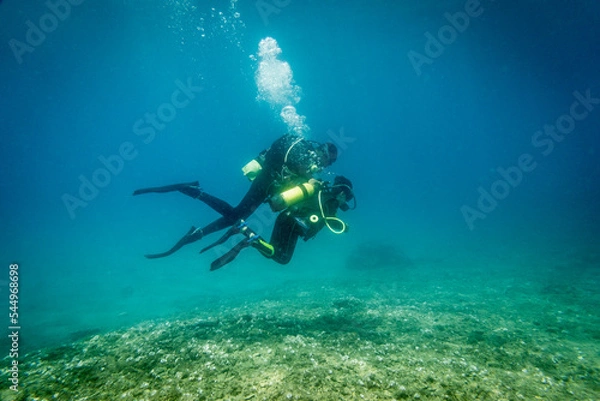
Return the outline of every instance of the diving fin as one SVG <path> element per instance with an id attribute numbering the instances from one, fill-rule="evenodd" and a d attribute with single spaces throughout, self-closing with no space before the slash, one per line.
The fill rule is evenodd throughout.
<path id="1" fill-rule="evenodd" d="M 200 192 L 199 185 L 199 181 L 194 181 L 194 182 L 175 184 L 159 187 L 153 187 L 138 189 L 133 192 L 133 196 L 149 193 L 163 193 L 177 191 L 183 192 L 185 194 L 191 196 L 187 193 L 191 189 L 196 189 Z"/>
<path id="2" fill-rule="evenodd" d="M 153 254 L 145 255 L 145 257 L 150 259 L 166 257 L 172 254 L 184 246 L 188 244 L 199 240 L 203 238 L 203 233 L 201 229 L 196 227 L 192 226 L 188 232 L 169 250 L 165 252 L 157 254 Z"/>
<path id="3" fill-rule="evenodd" d="M 229 230 L 228 230 L 215 242 L 202 249 L 199 253 L 203 253 L 208 250 L 218 245 L 220 245 L 227 241 L 230 237 L 234 235 L 242 232 L 246 230 L 247 226 L 246 222 L 241 218 L 238 222 L 231 226 Z"/>
<path id="4" fill-rule="evenodd" d="M 212 262 L 210 267 L 210 271 L 213 271 L 219 269 L 234 260 L 243 248 L 244 249 L 250 245 L 249 239 L 244 239 L 237 244 L 230 250 L 226 253 L 217 259 Z"/>
<path id="5" fill-rule="evenodd" d="M 218 269 L 231 262 L 235 259 L 242 249 L 251 246 L 255 248 L 267 258 L 272 258 L 275 252 L 275 250 L 273 246 L 265 241 L 258 235 L 248 230 L 243 233 L 248 237 L 237 244 L 229 251 L 211 263 L 210 271 L 213 271 Z"/>

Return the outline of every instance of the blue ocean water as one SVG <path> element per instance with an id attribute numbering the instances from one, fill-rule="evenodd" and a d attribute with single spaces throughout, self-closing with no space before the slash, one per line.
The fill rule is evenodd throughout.
<path id="1" fill-rule="evenodd" d="M 264 292 L 303 280 L 314 281 L 356 274 L 344 268 L 350 254 L 362 243 L 390 243 L 415 260 L 452 259 L 457 265 L 506 263 L 530 271 L 567 255 L 585 255 L 598 268 L 600 181 L 599 145 L 600 97 L 598 62 L 600 5 L 594 1 L 560 2 L 456 1 L 401 2 L 387 1 L 236 1 L 51 0 L 47 2 L 5 0 L 0 3 L 0 120 L 2 124 L 1 214 L 0 247 L 2 258 L 0 308 L 9 311 L 9 265 L 18 263 L 20 344 L 24 352 L 70 340 L 73 336 L 131 326 L 144 320 L 165 318 L 232 297 L 254 299 Z M 341 152 L 330 172 L 350 177 L 355 187 L 358 209 L 340 215 L 352 229 L 340 237 L 324 230 L 313 241 L 300 243 L 291 264 L 281 267 L 248 249 L 219 272 L 208 272 L 216 252 L 197 253 L 218 235 L 186 247 L 167 259 L 147 260 L 142 255 L 166 250 L 193 225 L 204 225 L 218 216 L 208 207 L 176 193 L 131 197 L 136 188 L 198 180 L 205 190 L 235 204 L 250 186 L 239 169 L 290 128 L 280 118 L 281 106 L 258 98 L 259 42 L 274 37 L 300 91 L 291 102 L 310 128 L 304 135 L 316 141 L 335 141 Z M 273 218 L 268 209 L 261 209 L 256 223 L 267 237 Z"/>

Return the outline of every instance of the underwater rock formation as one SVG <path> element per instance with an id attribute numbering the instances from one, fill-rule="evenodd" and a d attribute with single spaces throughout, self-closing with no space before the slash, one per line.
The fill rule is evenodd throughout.
<path id="1" fill-rule="evenodd" d="M 401 268 L 409 266 L 413 264 L 412 260 L 401 251 L 392 245 L 388 244 L 382 244 L 374 242 L 366 242 L 357 246 L 347 258 L 345 265 L 348 269 L 369 270 L 384 268 Z"/>

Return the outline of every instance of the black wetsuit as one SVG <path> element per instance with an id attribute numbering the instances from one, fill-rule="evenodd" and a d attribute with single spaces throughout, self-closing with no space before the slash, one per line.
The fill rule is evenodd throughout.
<path id="1" fill-rule="evenodd" d="M 228 203 L 201 190 L 198 182 L 170 185 L 162 187 L 146 188 L 134 191 L 134 195 L 149 193 L 160 193 L 178 191 L 203 202 L 223 216 L 201 228 L 192 227 L 169 251 L 145 256 L 149 258 L 160 258 L 170 255 L 185 245 L 201 239 L 207 235 L 231 226 L 240 220 L 248 218 L 260 205 L 268 200 L 270 196 L 306 181 L 311 177 L 315 170 L 328 166 L 328 160 L 322 160 L 322 153 L 317 151 L 322 145 L 316 142 L 307 140 L 302 137 L 288 134 L 281 137 L 274 142 L 269 149 L 262 152 L 259 157 L 262 161 L 261 167 L 249 190 L 237 206 L 233 207 Z"/>
<path id="2" fill-rule="evenodd" d="M 270 148 L 263 153 L 264 160 L 262 164 L 262 169 L 253 181 L 251 187 L 237 206 L 233 207 L 226 202 L 204 192 L 195 198 L 203 202 L 223 216 L 202 228 L 203 236 L 231 226 L 240 219 L 246 219 L 263 203 L 267 201 L 269 197 L 299 183 L 308 180 L 312 175 L 310 168 L 321 163 L 315 151 L 318 144 L 293 135 L 285 135 L 274 142 Z"/>
<path id="3" fill-rule="evenodd" d="M 274 247 L 274 254 L 270 257 L 279 264 L 288 264 L 293 255 L 298 239 L 301 237 L 306 241 L 312 238 L 326 225 L 320 210 L 318 193 L 298 205 L 294 206 L 279 214 L 276 220 L 269 243 Z M 329 191 L 323 191 L 321 194 L 321 200 L 323 207 L 323 212 L 326 217 L 335 217 L 337 211 L 340 205 L 335 196 Z M 311 216 L 316 216 L 316 221 L 311 221 Z"/>
<path id="4" fill-rule="evenodd" d="M 243 233 L 246 238 L 239 242 L 229 250 L 211 263 L 211 271 L 219 269 L 234 260 L 243 248 L 251 246 L 258 250 L 262 255 L 281 264 L 289 263 L 293 255 L 297 241 L 301 237 L 306 241 L 314 237 L 325 225 L 339 233 L 346 231 L 346 225 L 334 216 L 339 208 L 349 210 L 345 199 L 341 205 L 338 196 L 340 191 L 334 187 L 326 188 L 298 204 L 290 207 L 278 215 L 272 233 L 270 243 L 266 242 L 242 221 L 228 230 L 218 241 L 202 250 L 203 252 L 217 245 L 221 245 L 233 235 Z"/>

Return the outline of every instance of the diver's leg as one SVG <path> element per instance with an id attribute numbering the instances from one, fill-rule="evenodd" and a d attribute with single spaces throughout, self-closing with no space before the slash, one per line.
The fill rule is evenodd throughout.
<path id="1" fill-rule="evenodd" d="M 210 223 L 206 226 L 202 228 L 204 235 L 207 235 L 231 226 L 240 220 L 244 220 L 252 214 L 265 200 L 268 194 L 268 188 L 270 184 L 270 179 L 268 175 L 261 172 L 253 182 L 250 188 L 244 197 L 236 207 L 228 209 L 225 207 L 220 208 L 220 210 L 214 209 L 222 214 L 222 217 Z M 212 201 L 218 198 L 213 197 Z M 204 195 L 211 196 L 206 194 Z"/>
<path id="2" fill-rule="evenodd" d="M 163 193 L 177 191 L 181 191 L 186 188 L 192 188 L 194 187 L 199 189 L 199 185 L 198 181 L 194 181 L 194 182 L 175 184 L 159 187 L 152 187 L 139 189 L 134 191 L 133 194 L 134 196 L 142 194 L 151 193 Z"/>
<path id="3" fill-rule="evenodd" d="M 276 255 L 276 250 L 273 245 L 269 243 L 261 237 L 256 235 L 257 236 L 249 238 L 250 244 L 253 248 L 257 249 L 263 256 L 269 259 L 273 259 L 278 262 Z"/>
<path id="4" fill-rule="evenodd" d="M 285 264 L 289 263 L 293 255 L 297 241 L 301 233 L 296 227 L 297 223 L 293 217 L 287 213 L 281 213 L 277 218 L 271 235 L 270 244 L 274 249 L 274 253 L 271 258 L 276 262 L 280 264 Z"/>
<path id="5" fill-rule="evenodd" d="M 232 215 L 234 208 L 228 203 L 220 199 L 205 192 L 201 192 L 201 194 L 195 198 L 201 201 L 221 215 L 224 216 Z"/>
<path id="6" fill-rule="evenodd" d="M 202 239 L 203 235 L 203 231 L 200 229 L 192 226 L 188 232 L 169 250 L 165 252 L 157 254 L 153 254 L 145 255 L 145 257 L 150 259 L 166 257 L 172 254 L 184 246 L 191 243 Z"/>
<path id="7" fill-rule="evenodd" d="M 272 183 L 271 175 L 263 171 L 255 179 L 247 192 L 237 206 L 232 210 L 231 214 L 227 216 L 234 221 L 241 219 L 247 219 L 261 204 L 265 202 L 269 194 L 269 188 Z"/>
<path id="8" fill-rule="evenodd" d="M 236 221 L 237 220 L 232 220 L 226 217 L 221 217 L 214 221 L 203 227 L 202 228 L 203 234 L 208 235 L 226 228 L 232 226 Z"/>
<path id="9" fill-rule="evenodd" d="M 149 193 L 163 193 L 177 191 L 192 198 L 200 200 L 214 210 L 222 215 L 226 215 L 231 214 L 234 208 L 228 203 L 203 191 L 200 187 L 198 181 L 193 182 L 169 185 L 161 187 L 154 187 L 139 189 L 133 192 L 133 196 Z"/>

